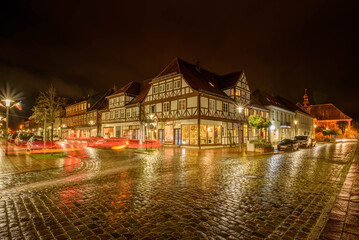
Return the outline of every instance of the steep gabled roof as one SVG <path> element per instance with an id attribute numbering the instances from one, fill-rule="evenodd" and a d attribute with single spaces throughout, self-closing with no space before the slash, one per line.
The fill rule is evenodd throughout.
<path id="1" fill-rule="evenodd" d="M 223 89 L 236 86 L 237 83 L 243 73 L 243 71 L 239 71 L 241 72 L 236 72 L 227 74 L 220 77 L 219 81 L 221 89 Z"/>
<path id="2" fill-rule="evenodd" d="M 251 96 L 250 102 L 250 106 L 252 107 L 259 108 L 263 110 L 269 111 L 270 110 L 266 108 L 264 104 L 261 103 L 258 99 L 259 98 L 252 98 Z"/>
<path id="3" fill-rule="evenodd" d="M 88 111 L 96 110 L 100 110 L 106 108 L 108 105 L 108 100 L 105 98 L 110 95 L 114 92 L 114 89 L 112 88 L 106 91 L 107 92 L 102 93 L 102 95 L 99 94 L 100 96 L 97 101 L 90 105 L 91 106 L 89 110 Z"/>
<path id="4" fill-rule="evenodd" d="M 154 81 L 161 78 L 177 74 L 182 74 L 185 79 L 188 83 L 194 90 L 227 98 L 230 98 L 220 89 L 225 88 L 222 86 L 228 86 L 232 84 L 235 80 L 239 73 L 228 74 L 223 76 L 210 72 L 206 70 L 195 65 L 189 63 L 179 58 L 176 58 L 170 62 L 154 79 Z M 225 81 L 229 81 L 226 85 Z"/>
<path id="5" fill-rule="evenodd" d="M 125 93 L 134 95 L 138 95 L 139 93 L 141 83 L 137 82 L 129 82 L 129 83 L 125 85 L 119 89 L 115 91 L 112 95 L 118 94 L 121 93 Z"/>
<path id="6" fill-rule="evenodd" d="M 251 98 L 255 99 L 265 106 L 269 106 L 270 105 L 274 106 L 279 107 L 286 110 L 293 111 L 280 101 L 271 95 L 265 92 L 258 89 L 251 94 Z"/>
<path id="7" fill-rule="evenodd" d="M 129 103 L 127 105 L 133 104 L 140 103 L 144 100 L 147 95 L 148 92 L 151 86 L 149 83 L 150 83 L 152 79 L 148 79 L 150 80 L 146 80 L 140 83 L 139 92 L 137 96 Z"/>
<path id="8" fill-rule="evenodd" d="M 345 120 L 349 120 L 353 119 L 351 118 L 338 109 L 337 107 L 330 103 L 329 104 L 325 104 L 311 105 L 307 107 L 308 112 L 312 115 L 319 120 L 341 120 L 341 119 Z"/>
<path id="9" fill-rule="evenodd" d="M 283 97 L 279 96 L 276 96 L 275 98 L 282 103 L 289 109 L 292 111 L 298 111 L 309 116 L 313 117 L 313 116 L 299 107 L 298 106 L 287 99 Z"/>

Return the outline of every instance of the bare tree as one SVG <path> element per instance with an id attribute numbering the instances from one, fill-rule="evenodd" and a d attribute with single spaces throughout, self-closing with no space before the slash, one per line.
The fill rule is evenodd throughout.
<path id="1" fill-rule="evenodd" d="M 41 91 L 36 101 L 37 106 L 36 104 L 37 109 L 41 110 L 45 110 L 46 116 L 44 119 L 49 121 L 51 125 L 51 141 L 53 141 L 53 131 L 54 131 L 53 127 L 54 121 L 55 123 L 56 113 L 57 113 L 62 110 L 66 103 L 66 99 L 62 97 L 57 96 L 56 93 L 56 89 L 51 85 L 46 91 L 42 92 Z"/>

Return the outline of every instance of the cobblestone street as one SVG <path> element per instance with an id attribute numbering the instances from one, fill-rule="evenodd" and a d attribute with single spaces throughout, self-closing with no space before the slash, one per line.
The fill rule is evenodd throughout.
<path id="1" fill-rule="evenodd" d="M 1 158 L 1 168 L 13 170 L 0 172 L 0 239 L 192 239 L 303 239 L 315 237 L 320 233 L 315 227 L 322 214 L 333 202 L 339 193 L 358 145 L 354 142 L 319 145 L 315 148 L 280 154 L 260 156 L 238 157 L 238 152 L 232 149 L 201 150 L 173 148 L 163 148 L 148 154 L 139 153 L 130 149 L 117 152 L 87 148 L 76 155 L 81 161 L 66 163 L 66 159 L 51 166 L 51 158 L 43 170 L 38 162 L 33 169 L 23 170 L 21 161 L 31 161 L 24 156 L 18 159 L 14 156 L 8 156 L 12 163 L 6 162 L 5 157 Z"/>

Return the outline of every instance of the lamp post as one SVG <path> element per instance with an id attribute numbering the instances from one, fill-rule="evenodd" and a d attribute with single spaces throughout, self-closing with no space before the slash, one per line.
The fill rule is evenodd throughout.
<path id="1" fill-rule="evenodd" d="M 240 140 L 240 136 L 238 139 L 239 149 L 239 151 L 242 152 L 242 146 L 241 148 L 242 142 Z M 240 105 L 237 109 L 239 114 L 242 113 L 243 107 L 241 106 Z M 238 135 L 239 137 L 240 130 L 239 128 L 238 131 Z M 239 122 L 240 124 L 240 119 Z"/>
<path id="2" fill-rule="evenodd" d="M 88 137 L 92 137 L 91 134 L 91 131 L 94 124 L 94 122 L 92 119 L 89 123 L 91 126 L 89 135 L 91 136 Z"/>
<path id="3" fill-rule="evenodd" d="M 14 102 L 13 100 L 6 98 L 8 99 L 4 99 L 1 101 L 5 102 L 5 105 L 4 105 L 0 103 L 0 107 L 1 106 L 6 108 L 6 140 L 5 138 L 6 146 L 5 155 L 8 155 L 8 133 L 9 117 L 9 109 L 15 106 L 21 111 L 20 102 L 12 104 L 10 103 Z"/>
<path id="4" fill-rule="evenodd" d="M 295 128 L 295 137 L 297 134 L 297 120 L 294 120 Z"/>

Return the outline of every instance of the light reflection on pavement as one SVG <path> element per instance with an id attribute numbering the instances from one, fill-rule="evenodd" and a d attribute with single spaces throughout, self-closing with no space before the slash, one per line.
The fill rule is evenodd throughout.
<path id="1" fill-rule="evenodd" d="M 356 148 L 356 143 L 321 144 L 312 149 L 307 149 L 283 154 L 249 157 L 238 157 L 237 149 L 200 150 L 175 148 L 162 148 L 149 154 L 142 154 L 132 150 L 116 151 L 84 148 L 72 156 L 82 159 L 81 165 L 73 165 L 40 171 L 0 175 L 0 215 L 1 223 L 0 238 L 52 238 L 65 239 L 104 238 L 143 239 L 221 238 L 246 239 L 251 237 L 276 239 L 282 237 L 303 239 L 307 238 L 331 196 L 335 196 L 340 189 L 344 170 L 348 167 Z"/>

